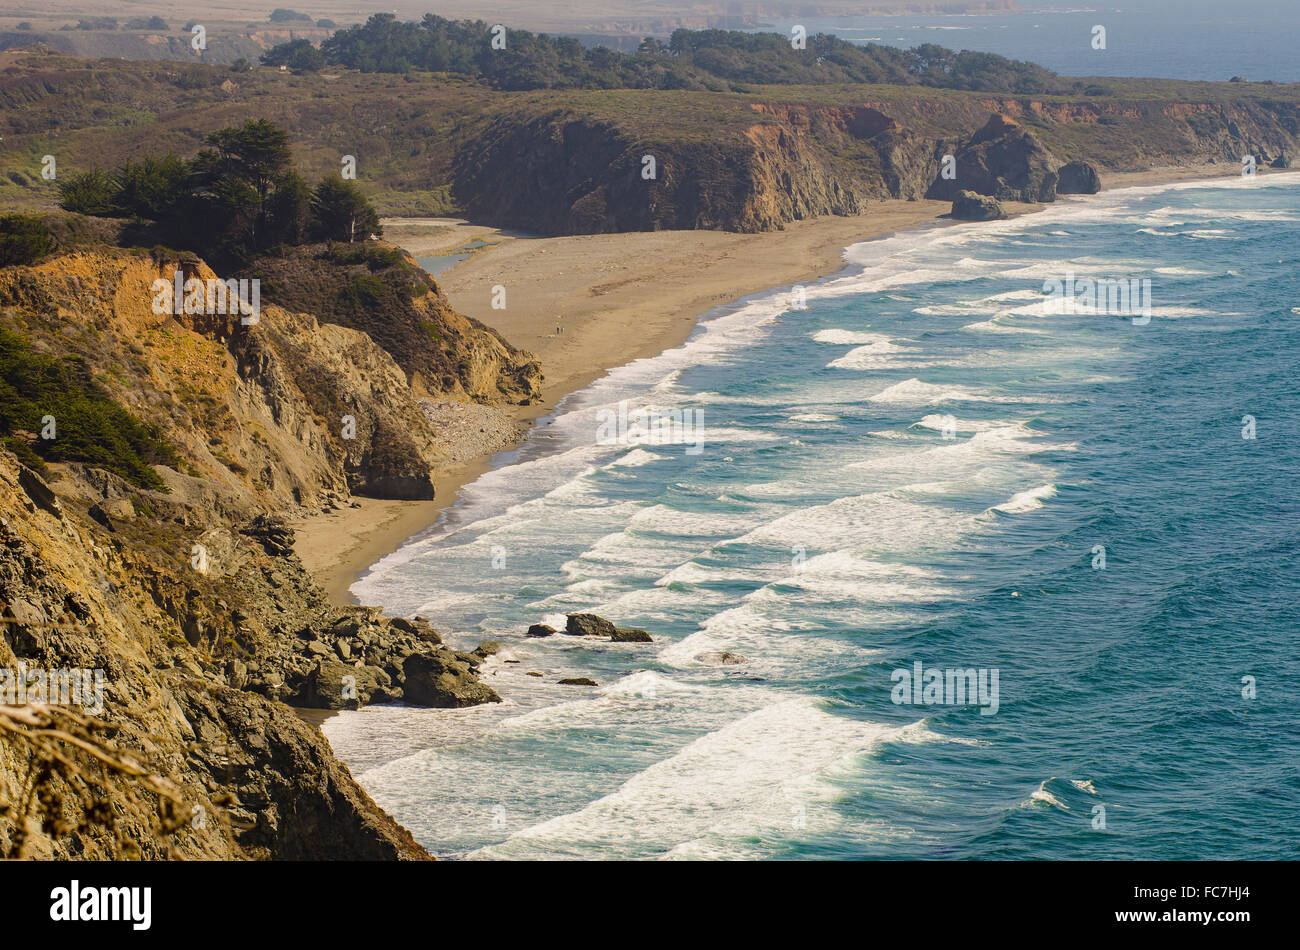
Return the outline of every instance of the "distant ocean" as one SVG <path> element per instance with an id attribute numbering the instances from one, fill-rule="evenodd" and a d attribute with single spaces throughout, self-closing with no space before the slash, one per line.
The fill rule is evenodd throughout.
<path id="1" fill-rule="evenodd" d="M 476 857 L 1283 859 L 1300 854 L 1300 647 L 1300 177 L 1278 176 L 1107 192 L 1013 221 L 928 228 L 853 247 L 844 273 L 807 289 L 807 307 L 788 289 L 751 299 L 709 318 L 684 346 L 626 367 L 569 400 L 517 455 L 467 488 L 466 499 L 434 533 L 385 559 L 354 589 L 363 602 L 430 617 L 458 647 L 498 638 L 507 651 L 489 663 L 505 705 L 450 711 L 374 707 L 329 719 L 324 732 L 372 796 L 435 852 Z M 895 703 L 899 674 L 922 669 L 997 672 L 997 706 Z M 1073 277 L 1150 280 L 1150 318 L 1061 306 L 1043 287 Z M 652 645 L 523 638 L 527 625 L 584 609 L 654 633 Z M 639 409 L 701 423 L 672 444 L 597 445 L 599 423 L 620 406 L 633 418 Z M 592 677 L 599 688 L 556 685 L 561 676 Z M 746 662 L 716 666 L 724 650 Z"/>
<path id="2" fill-rule="evenodd" d="M 1110 5 L 1075 4 L 1075 9 L 1030 9 L 1032 2 L 1021 2 L 1028 12 L 1012 14 L 948 16 L 866 16 L 854 18 L 807 18 L 775 21 L 763 30 L 787 33 L 797 21 L 810 33 L 834 33 L 849 41 L 903 47 L 931 43 L 950 48 L 989 52 L 1036 63 L 1067 76 L 1123 76 L 1225 81 L 1237 75 L 1255 81 L 1300 82 L 1300 9 L 1295 0 L 1241 0 L 1232 4 L 1214 0 L 1133 0 L 1117 10 Z M 1106 26 L 1106 50 L 1091 48 L 1093 26 Z"/>

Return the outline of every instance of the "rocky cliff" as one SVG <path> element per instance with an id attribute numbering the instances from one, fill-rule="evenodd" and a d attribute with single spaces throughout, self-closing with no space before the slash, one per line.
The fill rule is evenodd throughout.
<path id="1" fill-rule="evenodd" d="M 264 301 L 256 323 L 245 326 L 237 315 L 155 313 L 153 281 L 181 273 L 204 281 L 217 277 L 197 258 L 102 247 L 66 251 L 33 266 L 0 268 L 0 345 L 10 379 L 0 386 L 7 443 L 31 463 L 0 447 L 0 670 L 98 670 L 103 677 L 103 707 L 88 719 L 74 710 L 21 703 L 0 694 L 0 854 L 16 856 L 359 858 L 427 857 L 414 841 L 371 802 L 318 734 L 285 705 L 338 709 L 382 701 L 457 707 L 499 699 L 478 677 L 482 655 L 451 651 L 426 621 L 384 618 L 372 609 L 332 607 L 293 554 L 292 534 L 278 515 L 345 503 L 353 490 L 412 497 L 431 494 L 430 472 L 442 458 L 402 365 L 365 333 Z M 476 373 L 455 377 L 458 393 L 500 400 L 523 391 L 509 369 L 522 358 L 503 341 L 446 308 L 435 287 L 420 284 L 411 299 L 461 336 L 442 340 L 452 362 L 479 360 Z M 62 365 L 87 398 L 62 402 L 50 434 L 88 457 L 84 461 L 47 451 L 10 396 L 49 399 L 48 381 L 24 376 L 29 365 L 45 375 Z M 149 478 L 113 469 L 114 434 L 95 425 L 109 402 L 168 450 Z M 94 461 L 95 439 L 107 440 L 105 462 Z"/>
<path id="2" fill-rule="evenodd" d="M 811 216 L 859 214 L 881 199 L 926 197 L 951 200 L 963 189 L 1005 200 L 1035 202 L 1055 200 L 1059 167 L 1071 163 L 1070 191 L 1093 188 L 1093 172 L 1223 162 L 1228 173 L 1249 153 L 1261 164 L 1286 165 L 1299 148 L 1300 105 L 1287 99 L 1178 103 L 1097 98 L 1084 101 L 1019 99 L 969 94 L 840 104 L 750 101 L 751 123 L 724 122 L 707 138 L 683 134 L 680 128 L 635 118 L 616 120 L 562 110 L 501 116 L 460 148 L 454 164 L 455 194 L 475 219 L 549 235 L 682 228 L 718 228 L 743 232 L 769 230 Z M 955 159 L 956 178 L 943 176 L 945 155 Z M 654 158 L 653 177 L 645 173 L 647 156 Z"/>

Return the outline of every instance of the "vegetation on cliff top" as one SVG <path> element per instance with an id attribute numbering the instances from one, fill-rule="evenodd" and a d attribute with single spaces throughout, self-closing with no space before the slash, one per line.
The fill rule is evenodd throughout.
<path id="1" fill-rule="evenodd" d="M 366 23 L 335 32 L 317 51 L 301 38 L 275 47 L 261 58 L 265 64 L 309 70 L 335 64 L 368 72 L 404 73 L 413 70 L 455 73 L 479 78 L 500 89 L 578 88 L 593 89 L 643 88 L 725 90 L 738 83 L 794 84 L 885 83 L 998 92 L 1043 93 L 1067 90 L 1071 86 L 1045 68 L 992 54 L 967 51 L 955 52 L 930 43 L 911 49 L 855 44 L 824 33 L 807 38 L 806 49 L 796 50 L 787 36 L 773 33 L 678 29 L 667 44 L 648 37 L 635 54 L 620 53 L 604 47 L 584 48 L 576 38 L 509 30 L 504 48 L 493 48 L 491 26 L 481 21 L 453 21 L 428 13 L 420 22 L 401 22 L 392 14 L 374 14 Z"/>
<path id="2" fill-rule="evenodd" d="M 129 218 L 152 239 L 174 247 L 190 249 L 226 261 L 247 260 L 251 253 L 281 244 L 298 245 L 310 239 L 353 241 L 381 231 L 377 215 L 357 186 L 335 175 L 325 177 L 313 191 L 293 168 L 287 133 L 264 118 L 212 132 L 205 140 L 212 146 L 188 161 L 174 154 L 146 157 L 139 162 L 126 161 L 112 174 L 96 168 L 73 176 L 60 184 L 61 205 L 67 210 L 92 216 Z"/>

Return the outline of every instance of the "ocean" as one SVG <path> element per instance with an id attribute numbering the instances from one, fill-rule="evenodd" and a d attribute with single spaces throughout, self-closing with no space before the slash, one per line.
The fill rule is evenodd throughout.
<path id="1" fill-rule="evenodd" d="M 913 15 L 778 19 L 762 25 L 761 31 L 788 33 L 795 23 L 805 26 L 810 36 L 818 32 L 835 34 L 848 41 L 906 48 L 928 43 L 959 50 L 968 49 L 1030 61 L 1067 76 L 1100 77 L 1143 77 L 1223 81 L 1239 75 L 1253 81 L 1300 82 L 1300 21 L 1295 0 L 1242 0 L 1228 5 L 1218 0 L 1135 0 L 1122 6 L 1068 2 L 1049 4 L 1022 1 L 1024 12 L 980 15 Z M 1105 50 L 1093 49 L 1093 27 L 1106 27 Z"/>
<path id="2" fill-rule="evenodd" d="M 395 615 L 424 614 L 460 649 L 494 638 L 506 648 L 485 667 L 505 703 L 457 711 L 371 707 L 327 720 L 324 733 L 372 797 L 434 852 L 469 858 L 1292 859 L 1300 846 L 1300 739 L 1295 709 L 1300 670 L 1300 400 L 1300 177 L 1277 175 L 1104 192 L 1008 222 L 942 225 L 853 246 L 842 274 L 805 288 L 782 288 L 710 315 L 684 346 L 622 368 L 565 402 L 520 449 L 470 486 L 444 522 L 376 565 L 353 592 Z M 652 645 L 524 636 L 527 625 L 586 610 L 653 633 Z M 1062 301 L 1059 287 L 1122 279 L 1134 298 Z M 591 677 L 598 687 L 558 686 L 560 677 Z"/>

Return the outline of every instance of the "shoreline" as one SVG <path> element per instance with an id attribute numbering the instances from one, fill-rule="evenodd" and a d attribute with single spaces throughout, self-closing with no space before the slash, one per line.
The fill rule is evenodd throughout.
<path id="1" fill-rule="evenodd" d="M 510 424 L 525 423 L 518 438 L 434 473 L 435 500 L 415 501 L 354 498 L 356 506 L 293 519 L 298 557 L 336 605 L 359 604 L 349 588 L 380 560 L 440 523 L 459 499 L 461 489 L 491 469 L 495 455 L 519 448 L 537 420 L 552 414 L 566 396 L 583 389 L 619 366 L 660 354 L 685 342 L 702 316 L 740 299 L 777 288 L 824 279 L 844 270 L 847 247 L 935 224 L 950 210 L 950 202 L 890 200 L 862 216 L 817 218 L 790 224 L 784 231 L 743 234 L 709 231 L 644 232 L 566 237 L 531 237 L 452 219 L 385 219 L 386 238 L 416 257 L 439 256 L 477 240 L 485 242 L 461 262 L 435 278 L 455 309 L 496 329 L 513 345 L 537 354 L 545 372 L 540 403 L 525 407 L 503 407 Z M 1105 174 L 1103 191 L 1241 176 L 1215 164 Z M 487 288 L 499 283 L 508 287 L 508 309 L 493 310 Z M 1018 217 L 1053 205 L 1006 203 L 1009 217 Z"/>

